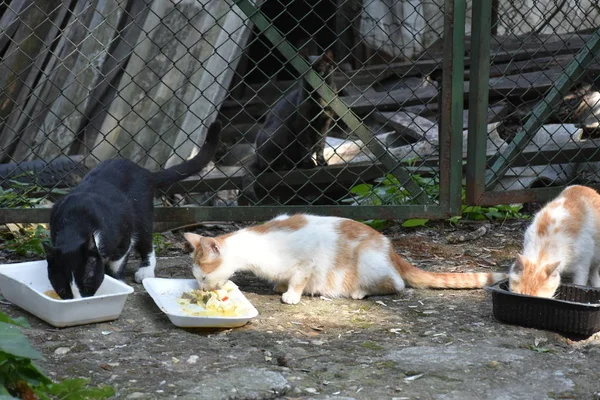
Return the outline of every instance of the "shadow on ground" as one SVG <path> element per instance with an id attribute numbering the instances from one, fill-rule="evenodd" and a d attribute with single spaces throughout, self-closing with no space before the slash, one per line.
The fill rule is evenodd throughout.
<path id="1" fill-rule="evenodd" d="M 268 284 L 246 273 L 233 278 L 261 314 L 247 326 L 232 330 L 191 330 L 174 327 L 141 286 L 128 279 L 135 291 L 130 297 L 120 318 L 113 322 L 57 330 L 10 305 L 2 305 L 2 310 L 13 316 L 27 315 L 33 327 L 25 332 L 46 358 L 40 365 L 54 378 L 85 376 L 97 383 L 107 383 L 116 388 L 119 398 L 134 399 L 273 399 L 277 398 L 344 399 L 593 399 L 600 390 L 597 377 L 600 370 L 600 341 L 597 337 L 575 342 L 554 333 L 502 324 L 493 319 L 490 294 L 482 290 L 468 291 L 408 290 L 399 295 L 376 297 L 363 300 L 324 300 L 318 297 L 306 297 L 296 306 L 284 305 Z M 394 241 L 397 251 L 424 269 L 462 272 L 506 270 L 522 241 L 523 223 L 495 225 L 483 238 L 459 244 L 448 244 L 445 238 L 451 228 L 445 225 L 432 229 L 409 231 L 396 228 L 385 231 Z M 159 258 L 157 277 L 190 278 L 190 257 L 181 253 L 177 256 Z"/>

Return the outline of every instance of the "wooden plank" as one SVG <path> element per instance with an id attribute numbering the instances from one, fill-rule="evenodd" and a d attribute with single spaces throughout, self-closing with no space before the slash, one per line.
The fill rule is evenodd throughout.
<path id="1" fill-rule="evenodd" d="M 78 140 L 74 141 L 70 150 L 70 154 L 87 154 L 93 146 L 96 140 L 111 103 L 118 94 L 119 83 L 137 43 L 142 29 L 143 24 L 150 9 L 152 0 L 129 1 L 119 23 L 118 33 L 109 49 L 109 53 L 101 67 L 103 79 L 93 88 L 88 105 L 85 111 L 86 118 L 89 122 L 78 134 Z"/>
<path id="2" fill-rule="evenodd" d="M 515 60 L 521 60 L 525 58 L 529 58 L 571 53 L 575 53 L 584 46 L 586 42 L 592 35 L 589 30 L 584 32 L 576 32 L 561 34 L 528 34 L 516 36 L 512 35 L 508 36 L 494 36 L 491 41 L 490 46 L 491 56 L 492 62 L 497 62 L 501 59 L 505 60 L 507 56 Z M 439 39 L 428 48 L 421 56 L 423 58 L 440 58 L 443 54 L 443 40 Z M 465 56 L 470 56 L 472 36 L 466 36 L 464 44 Z"/>
<path id="3" fill-rule="evenodd" d="M 416 89 L 404 88 L 387 92 L 380 92 L 368 91 L 363 94 L 340 97 L 356 114 L 368 114 L 374 109 L 381 111 L 391 111 L 410 106 L 436 103 L 439 90 L 434 85 L 420 87 Z M 563 69 L 552 69 L 498 77 L 490 79 L 490 95 L 491 99 L 517 97 L 540 96 L 552 85 L 554 81 L 561 73 Z M 238 123 L 243 120 L 246 124 L 251 119 L 261 120 L 268 111 L 268 105 L 259 99 L 253 99 L 247 103 L 230 108 L 222 107 L 221 112 L 225 119 Z M 465 94 L 469 91 L 469 83 L 465 82 L 464 88 Z"/>
<path id="4" fill-rule="evenodd" d="M 209 57 L 201 66 L 201 71 L 197 72 L 190 80 L 195 92 L 192 99 L 188 104 L 188 110 L 172 145 L 174 150 L 164 166 L 168 167 L 178 163 L 190 157 L 198 148 L 196 143 L 203 144 L 207 128 L 217 117 L 220 108 L 227 95 L 227 91 L 235 74 L 240 57 L 252 32 L 253 23 L 241 17 L 244 13 L 235 5 L 230 5 L 225 2 L 218 2 L 220 9 L 208 13 L 214 16 L 221 12 L 223 16 L 211 30 L 218 28 L 218 37 L 211 43 L 214 50 Z M 204 5 L 203 10 L 208 6 Z"/>
<path id="5" fill-rule="evenodd" d="M 0 49 L 5 49 L 12 40 L 14 35 L 21 23 L 21 16 L 24 11 L 26 6 L 30 5 L 28 0 L 13 0 L 6 8 L 0 20 Z"/>
<path id="6" fill-rule="evenodd" d="M 39 100 L 39 82 L 43 80 L 43 68 L 53 63 L 48 58 L 48 53 L 53 51 L 52 44 L 61 32 L 60 28 L 67 13 L 69 11 L 67 5 L 63 4 L 55 10 L 52 16 L 52 23 L 49 27 L 48 31 L 44 38 L 44 43 L 36 57 L 20 92 L 16 103 L 18 107 L 12 111 L 6 122 L 2 127 L 2 135 L 5 140 L 13 140 L 9 147 L 5 149 L 7 157 L 12 161 L 18 162 L 23 161 L 23 157 L 19 155 L 17 150 L 20 144 L 22 146 L 26 143 L 22 139 L 26 128 L 31 123 L 32 115 L 31 110 Z"/>
<path id="7" fill-rule="evenodd" d="M 294 187 L 305 185 L 308 180 L 314 184 L 325 184 L 335 182 L 364 182 L 384 176 L 387 171 L 378 163 L 357 163 L 350 165 L 336 165 L 305 170 L 298 170 L 262 173 L 258 178 L 258 184 L 267 188 L 282 183 Z M 246 172 L 242 167 L 220 167 L 201 177 L 197 176 L 191 177 L 174 185 L 166 191 L 166 194 L 208 192 L 222 190 L 241 189 L 242 179 Z"/>
<path id="8" fill-rule="evenodd" d="M 85 111 L 92 99 L 90 94 L 99 81 L 103 79 L 100 71 L 114 37 L 123 11 L 119 0 L 104 0 L 98 2 L 93 9 L 93 14 L 76 54 L 76 61 L 72 67 L 69 75 L 62 85 L 61 94 L 50 106 L 49 112 L 43 124 L 43 128 L 46 138 L 41 144 L 37 156 L 43 159 L 50 159 L 68 151 L 77 135 L 87 121 Z"/>
<path id="9" fill-rule="evenodd" d="M 17 29 L 9 47 L 4 55 L 0 64 L 0 85 L 3 89 L 0 95 L 0 121 L 5 122 L 15 106 L 20 106 L 17 102 L 21 91 L 34 64 L 34 61 L 40 50 L 44 45 L 44 39 L 52 25 L 52 21 L 49 17 L 60 4 L 60 0 L 51 0 L 47 1 L 37 0 L 19 16 L 22 22 Z M 17 133 L 8 129 L 0 138 L 0 161 L 8 161 L 9 154 L 5 150 L 12 150 Z"/>
<path id="10" fill-rule="evenodd" d="M 399 111 L 395 112 L 377 112 L 373 113 L 374 119 L 388 127 L 394 129 L 399 135 L 408 136 L 416 140 L 420 140 L 439 136 L 437 124 L 423 117 L 403 111 Z"/>
<path id="11" fill-rule="evenodd" d="M 387 93 L 367 94 L 360 96 L 348 96 L 341 98 L 354 111 L 359 114 L 368 114 L 374 109 L 385 111 L 395 110 L 405 106 L 430 103 L 436 100 L 438 95 L 437 87 L 424 87 L 416 91 L 406 90 L 400 90 Z M 562 73 L 562 69 L 553 69 L 545 71 L 539 71 L 490 79 L 490 98 L 505 98 L 516 97 L 521 98 L 529 96 L 540 96 L 553 85 L 554 81 Z M 464 83 L 464 94 L 469 92 L 469 82 Z"/>
<path id="12" fill-rule="evenodd" d="M 33 92 L 22 113 L 15 125 L 20 134 L 20 139 L 13 153 L 13 160 L 18 161 L 29 160 L 37 158 L 38 149 L 45 139 L 46 134 L 43 125 L 51 105 L 60 97 L 62 87 L 58 82 L 63 82 L 68 78 L 77 59 L 77 49 L 85 33 L 85 28 L 91 19 L 94 11 L 83 1 L 79 1 L 76 5 L 67 22 L 53 51 L 54 56 L 49 58 L 44 70 L 41 74 Z"/>
<path id="13" fill-rule="evenodd" d="M 436 122 L 439 116 L 438 103 L 431 103 L 424 105 L 419 105 L 404 107 L 399 110 L 409 112 Z M 506 101 L 496 101 L 488 108 L 487 117 L 487 123 L 499 122 L 508 112 L 510 109 Z M 463 112 L 463 129 L 467 129 L 468 127 L 469 110 L 465 109 Z"/>
<path id="14" fill-rule="evenodd" d="M 186 10 L 182 12 L 172 3 L 154 1 L 143 23 L 142 30 L 118 87 L 118 96 L 111 102 L 109 110 L 102 124 L 91 155 L 100 160 L 110 159 L 119 154 L 141 165 L 145 165 L 148 157 L 147 152 L 164 137 L 172 136 L 176 133 L 175 119 L 183 113 L 180 97 L 174 92 L 180 88 L 184 92 L 190 88 L 185 85 L 186 75 L 191 76 L 192 72 L 197 70 L 196 63 L 189 57 L 199 57 L 199 45 L 202 34 L 207 29 L 197 29 L 204 26 L 206 13 L 197 11 L 193 4 L 179 5 Z M 183 45 L 175 35 L 186 37 L 186 45 L 191 47 L 189 53 L 183 49 Z M 181 60 L 177 68 L 173 67 L 175 60 Z M 194 16 L 188 19 L 186 12 Z M 166 160 L 166 154 L 162 161 Z"/>
<path id="15" fill-rule="evenodd" d="M 171 165 L 189 157 L 204 140 L 205 129 L 216 116 L 215 110 L 229 85 L 235 66 L 234 58 L 242 50 L 235 41 L 250 31 L 240 26 L 242 20 L 226 2 L 210 2 L 204 5 L 196 2 L 181 2 L 176 5 L 169 2 L 153 2 L 143 26 L 142 31 L 118 89 L 119 94 L 113 101 L 100 129 L 92 155 L 99 159 L 112 158 L 118 153 L 151 170 Z M 238 21 L 238 31 L 233 31 L 232 21 Z M 227 69 L 228 60 L 232 68 Z"/>

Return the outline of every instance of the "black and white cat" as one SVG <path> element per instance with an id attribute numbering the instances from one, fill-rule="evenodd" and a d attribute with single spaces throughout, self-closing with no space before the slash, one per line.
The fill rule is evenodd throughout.
<path id="1" fill-rule="evenodd" d="M 45 246 L 49 279 L 55 291 L 64 299 L 93 296 L 103 281 L 105 272 L 118 279 L 122 279 L 124 266 L 132 248 L 138 252 L 143 261 L 135 275 L 136 282 L 141 282 L 144 278 L 153 277 L 156 261 L 153 246 L 153 210 L 155 189 L 163 188 L 197 173 L 211 161 L 218 145 L 221 128 L 221 124 L 218 120 L 209 127 L 205 143 L 196 157 L 175 166 L 156 172 L 152 172 L 126 159 L 105 160 L 87 174 L 81 183 L 52 207 L 50 220 L 51 244 Z"/>
<path id="2" fill-rule="evenodd" d="M 311 168 L 316 167 L 311 155 L 315 154 L 316 163 L 320 166 L 326 166 L 327 162 L 323 154 L 326 136 L 332 121 L 332 114 L 325 102 L 303 77 L 298 83 L 297 87 L 276 103 L 270 111 L 255 141 L 256 154 L 248 167 L 248 172 L 243 179 L 243 193 L 247 200 L 258 201 L 254 188 L 254 180 L 259 173 L 269 168 L 275 171 L 290 170 L 296 168 Z M 312 67 L 330 87 L 334 87 L 333 80 L 333 73 L 334 67 L 333 54 L 330 50 L 321 56 L 314 57 L 308 57 Z"/>

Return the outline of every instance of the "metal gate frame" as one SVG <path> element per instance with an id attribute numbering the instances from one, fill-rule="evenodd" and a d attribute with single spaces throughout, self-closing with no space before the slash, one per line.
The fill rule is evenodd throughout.
<path id="1" fill-rule="evenodd" d="M 582 77 L 585 70 L 600 52 L 600 28 L 598 28 L 586 44 L 567 65 L 562 73 L 540 102 L 533 109 L 522 127 L 506 148 L 493 162 L 486 172 L 487 113 L 489 96 L 489 77 L 491 53 L 490 46 L 492 11 L 493 0 L 473 1 L 472 14 L 472 55 L 469 100 L 470 109 L 468 125 L 468 144 L 466 178 L 466 202 L 470 205 L 493 205 L 511 203 L 544 202 L 556 196 L 564 187 L 533 188 L 505 191 L 491 191 L 511 167 L 529 165 L 530 160 L 520 154 L 530 142 L 537 132 L 573 85 Z M 553 162 L 568 162 L 576 154 L 560 151 L 553 158 Z M 592 155 L 598 155 L 600 149 L 589 149 Z M 580 150 L 576 150 L 578 156 L 588 156 Z M 600 185 L 588 185 L 599 190 Z"/>
<path id="2" fill-rule="evenodd" d="M 441 113 L 439 147 L 439 180 L 440 190 L 438 203 L 434 203 L 413 181 L 408 170 L 375 140 L 369 140 L 374 136 L 343 101 L 336 97 L 331 89 L 312 70 L 304 59 L 297 55 L 297 51 L 250 0 L 236 0 L 235 5 L 265 35 L 299 73 L 307 73 L 307 81 L 324 99 L 328 100 L 333 111 L 369 145 L 370 149 L 393 174 L 406 184 L 406 189 L 413 194 L 420 204 L 384 206 L 326 206 L 322 205 L 302 206 L 172 207 L 155 207 L 155 222 L 187 223 L 197 221 L 256 221 L 268 219 L 282 213 L 306 212 L 323 215 L 331 215 L 359 219 L 383 219 L 390 220 L 416 218 L 442 219 L 461 214 L 463 128 L 462 123 L 464 88 L 464 45 L 466 4 L 465 0 L 446 0 L 444 7 L 444 48 L 442 72 Z M 14 209 L 0 208 L 0 223 L 41 223 L 49 221 L 50 209 L 46 208 Z"/>

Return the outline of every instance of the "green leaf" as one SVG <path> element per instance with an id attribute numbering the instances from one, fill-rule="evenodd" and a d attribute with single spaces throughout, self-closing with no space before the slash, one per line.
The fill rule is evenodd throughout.
<path id="1" fill-rule="evenodd" d="M 31 346 L 27 338 L 15 325 L 4 322 L 0 322 L 0 351 L 18 357 L 33 359 L 41 359 L 42 357 L 40 353 Z"/>
<path id="2" fill-rule="evenodd" d="M 410 220 L 406 220 L 402 225 L 404 227 L 409 227 L 407 228 L 414 227 L 425 226 L 429 219 L 408 219 Z"/>
<path id="3" fill-rule="evenodd" d="M 370 193 L 372 188 L 372 185 L 366 184 L 360 184 L 351 188 L 350 193 L 351 193 L 359 195 L 365 195 Z"/>
<path id="4" fill-rule="evenodd" d="M 388 222 L 389 221 L 383 220 L 367 220 L 362 222 L 365 223 L 365 224 L 377 230 L 379 230 L 383 229 L 387 226 Z"/>
<path id="5" fill-rule="evenodd" d="M 14 318 L 14 319 L 9 317 L 9 316 L 4 313 L 0 311 L 0 322 L 16 325 L 26 328 L 30 328 L 31 327 L 28 321 L 23 317 Z"/>
<path id="6" fill-rule="evenodd" d="M 101 399 L 109 398 L 115 395 L 114 389 L 108 386 L 104 385 L 96 387 L 89 387 L 90 379 L 82 378 L 75 378 L 52 384 L 44 385 L 34 389 L 35 393 L 39 395 L 46 394 L 65 400 Z"/>
<path id="7" fill-rule="evenodd" d="M 449 219 L 449 222 L 454 225 L 457 225 L 462 218 L 461 216 L 454 216 Z"/>

